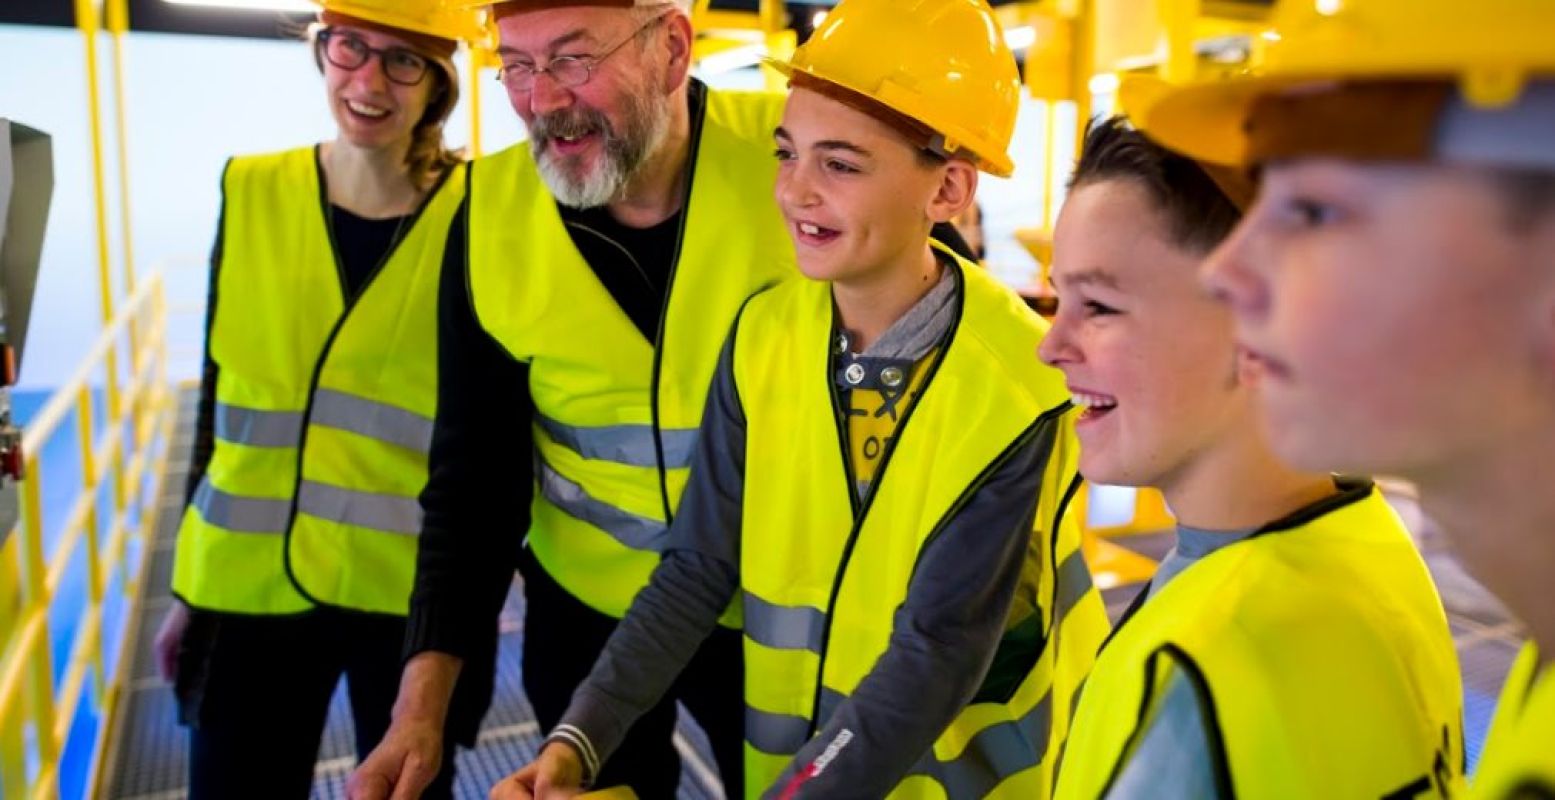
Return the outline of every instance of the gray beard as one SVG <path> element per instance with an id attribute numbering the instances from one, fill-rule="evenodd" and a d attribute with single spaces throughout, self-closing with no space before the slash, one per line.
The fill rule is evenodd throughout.
<path id="1" fill-rule="evenodd" d="M 532 128 L 532 136 L 537 143 L 536 158 L 542 180 L 558 202 L 565 206 L 579 210 L 599 207 L 621 198 L 627 186 L 640 170 L 650 154 L 656 151 L 667 137 L 670 121 L 668 98 L 632 95 L 623 132 L 618 134 L 603 115 L 593 111 L 587 111 L 564 117 L 567 112 L 536 120 Z M 571 133 L 580 129 L 594 129 L 602 135 L 603 156 L 597 167 L 581 176 L 577 174 L 575 159 L 555 155 L 547 141 L 554 135 Z"/>

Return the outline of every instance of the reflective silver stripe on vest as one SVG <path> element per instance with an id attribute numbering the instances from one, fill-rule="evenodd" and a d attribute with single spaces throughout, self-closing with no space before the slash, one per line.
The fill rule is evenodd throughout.
<path id="1" fill-rule="evenodd" d="M 1077 548 L 1061 564 L 1057 577 L 1057 598 L 1056 602 L 1057 612 L 1055 619 L 1061 622 L 1076 605 L 1093 587 L 1092 577 L 1081 550 Z"/>
<path id="2" fill-rule="evenodd" d="M 429 453 L 433 430 L 433 419 L 402 408 L 335 390 L 321 388 L 316 391 L 309 423 L 358 434 L 423 454 Z"/>
<path id="3" fill-rule="evenodd" d="M 429 451 L 434 420 L 404 409 L 331 389 L 320 389 L 316 392 L 310 423 L 348 431 L 425 454 Z M 299 412 L 271 411 L 218 403 L 215 430 L 218 439 L 238 444 L 268 447 L 296 447 L 300 441 L 303 414 Z"/>
<path id="4" fill-rule="evenodd" d="M 379 531 L 417 536 L 421 529 L 421 509 L 417 498 L 347 489 L 305 480 L 298 489 L 298 512 L 330 521 L 358 526 Z"/>
<path id="5" fill-rule="evenodd" d="M 216 406 L 215 435 L 220 440 L 242 445 L 262 447 L 296 447 L 300 441 L 303 416 L 300 412 L 266 410 L 250 408 L 218 402 Z"/>
<path id="6" fill-rule="evenodd" d="M 1050 690 L 1028 713 L 1018 720 L 1002 722 L 985 728 L 974 735 L 960 756 L 949 761 L 938 761 L 931 751 L 916 764 L 909 774 L 930 776 L 942 786 L 951 800 L 978 800 L 985 797 L 1010 776 L 1039 765 L 1049 748 L 1052 724 L 1052 694 Z"/>
<path id="7" fill-rule="evenodd" d="M 747 705 L 745 711 L 745 736 L 748 743 L 757 750 L 770 755 L 791 756 L 798 753 L 809 738 L 810 721 L 802 717 L 762 711 Z"/>
<path id="8" fill-rule="evenodd" d="M 537 413 L 535 419 L 552 440 L 588 459 L 609 461 L 631 466 L 656 468 L 658 463 L 652 426 L 632 424 L 587 427 L 571 426 Z M 663 442 L 665 469 L 688 468 L 697 439 L 698 429 L 660 429 L 660 435 Z"/>
<path id="9" fill-rule="evenodd" d="M 822 649 L 826 620 L 824 612 L 811 607 L 791 607 L 772 604 L 749 592 L 744 592 L 743 599 L 744 633 L 757 643 L 771 648 L 789 650 L 808 650 L 819 654 Z"/>
<path id="10" fill-rule="evenodd" d="M 230 494 L 215 488 L 207 475 L 197 486 L 191 502 L 206 522 L 236 533 L 271 534 L 280 534 L 285 532 L 290 521 L 291 499 L 256 498 Z"/>
<path id="11" fill-rule="evenodd" d="M 537 459 L 541 495 L 568 515 L 599 528 L 628 548 L 660 553 L 665 543 L 667 527 L 663 522 L 627 512 L 589 495 L 583 487 L 560 474 L 542 459 Z"/>

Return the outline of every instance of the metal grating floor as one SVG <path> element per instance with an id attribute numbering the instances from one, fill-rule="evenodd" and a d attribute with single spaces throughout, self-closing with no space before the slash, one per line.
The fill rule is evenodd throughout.
<path id="1" fill-rule="evenodd" d="M 186 390 L 180 397 L 179 419 L 172 443 L 161 516 L 144 586 L 131 671 L 118 724 L 111 737 L 103 782 L 108 800 L 182 800 L 187 780 L 187 737 L 177 722 L 176 704 L 170 688 L 158 677 L 150 646 L 168 602 L 174 540 L 182 511 L 184 484 L 193 436 L 195 393 Z M 476 800 L 487 797 L 491 785 L 533 757 L 541 735 L 521 686 L 520 645 L 522 630 L 522 593 L 516 585 L 503 611 L 495 696 L 475 748 L 459 752 L 455 797 Z M 352 726 L 343 682 L 333 698 L 315 772 L 313 800 L 345 800 L 344 783 L 355 763 Z M 714 800 L 723 796 L 701 732 L 684 716 L 677 742 L 685 765 L 679 795 L 682 800 Z"/>
<path id="2" fill-rule="evenodd" d="M 110 800 L 181 800 L 186 782 L 186 737 L 176 722 L 176 707 L 170 690 L 156 675 L 150 644 L 169 598 L 173 542 L 181 512 L 184 478 L 192 440 L 194 394 L 186 391 L 182 398 L 155 547 L 149 564 L 131 676 L 122 715 L 111 739 L 104 785 Z M 1465 718 L 1470 772 L 1475 768 L 1497 695 L 1521 643 L 1520 632 L 1499 604 L 1456 564 L 1439 533 L 1420 514 L 1414 500 L 1403 492 L 1388 495 L 1416 536 L 1441 591 L 1458 648 L 1465 689 Z M 504 607 L 495 700 L 483 724 L 477 747 L 459 752 L 456 798 L 485 798 L 492 784 L 532 757 L 541 736 L 521 687 L 519 659 L 522 615 L 522 592 L 514 590 Z M 343 685 L 333 699 L 311 796 L 316 800 L 344 800 L 344 781 L 356 762 Z M 722 796 L 701 732 L 685 718 L 677 742 L 685 764 L 679 796 L 683 800 L 711 800 Z M 1157 560 L 1172 546 L 1168 533 L 1116 539 L 1118 543 Z M 1116 619 L 1139 589 L 1139 585 L 1117 587 L 1102 593 L 1109 611 Z"/>

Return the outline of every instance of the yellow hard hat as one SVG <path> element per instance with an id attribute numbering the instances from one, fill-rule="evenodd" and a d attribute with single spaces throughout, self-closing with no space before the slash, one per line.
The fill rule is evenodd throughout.
<path id="1" fill-rule="evenodd" d="M 442 39 L 471 42 L 483 41 L 486 37 L 483 12 L 477 7 L 462 8 L 447 0 L 312 0 L 315 4 L 326 10 L 394 28 L 428 35 Z"/>
<path id="2" fill-rule="evenodd" d="M 1142 78 L 1124 78 L 1118 101 L 1133 123 L 1162 144 L 1203 161 L 1237 166 L 1258 160 L 1249 131 L 1249 120 L 1256 104 L 1270 97 L 1315 94 L 1342 84 L 1405 86 L 1433 82 L 1455 87 L 1464 104 L 1492 109 L 1515 102 L 1532 79 L 1555 75 L 1555 2 L 1540 0 L 1280 0 L 1271 18 L 1272 28 L 1263 35 L 1263 54 L 1254 68 L 1242 74 L 1163 89 Z M 1392 104 L 1422 108 L 1417 91 L 1412 98 L 1380 91 L 1371 109 L 1382 125 L 1387 124 Z M 1368 112 L 1364 103 L 1351 102 L 1350 110 Z"/>
<path id="3" fill-rule="evenodd" d="M 800 75 L 828 83 L 873 101 L 930 129 L 935 135 L 937 148 L 948 154 L 968 156 L 985 171 L 1007 178 L 1015 167 L 1007 152 L 1014 130 L 1022 85 L 1017 65 L 990 6 L 983 0 L 844 0 L 831 11 L 809 39 L 788 61 L 771 60 L 767 62 L 791 80 Z"/>
<path id="4" fill-rule="evenodd" d="M 689 8 L 689 0 L 444 0 L 445 5 L 454 8 L 483 8 L 501 6 L 506 10 L 521 12 L 566 7 L 584 6 L 625 8 L 640 7 L 651 7 L 677 5 L 683 8 Z"/>

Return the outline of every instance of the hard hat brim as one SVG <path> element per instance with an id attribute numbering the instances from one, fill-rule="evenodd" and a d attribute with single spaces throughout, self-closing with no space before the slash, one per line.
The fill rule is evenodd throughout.
<path id="1" fill-rule="evenodd" d="M 1178 86 L 1150 76 L 1129 76 L 1119 85 L 1118 104 L 1134 126 L 1159 144 L 1201 162 L 1234 167 L 1250 166 L 1250 148 L 1245 126 L 1253 106 L 1259 98 L 1305 85 L 1330 84 L 1333 78 L 1259 77 L 1237 77 L 1203 83 Z"/>
<path id="2" fill-rule="evenodd" d="M 864 88 L 853 86 L 814 73 L 787 60 L 764 56 L 761 62 L 791 81 L 796 73 L 802 74 L 811 79 L 833 84 L 862 97 L 871 98 L 894 111 L 919 120 L 919 115 L 913 113 L 913 109 L 900 108 L 875 98 L 873 93 Z M 1014 173 L 1013 160 L 1005 153 L 996 151 L 987 153 L 978 152 L 970 147 L 966 147 L 965 153 L 974 157 L 970 160 L 982 170 L 1000 178 L 1008 178 Z M 941 131 L 942 136 L 947 132 Z"/>
<path id="3" fill-rule="evenodd" d="M 387 15 L 380 9 L 336 0 L 328 4 L 330 8 L 343 14 L 394 28 L 458 42 L 472 42 L 481 39 L 482 31 L 478 28 L 473 27 L 468 30 L 452 31 L 424 23 L 412 18 L 395 15 Z M 325 6 L 324 0 L 309 0 L 322 10 Z"/>

